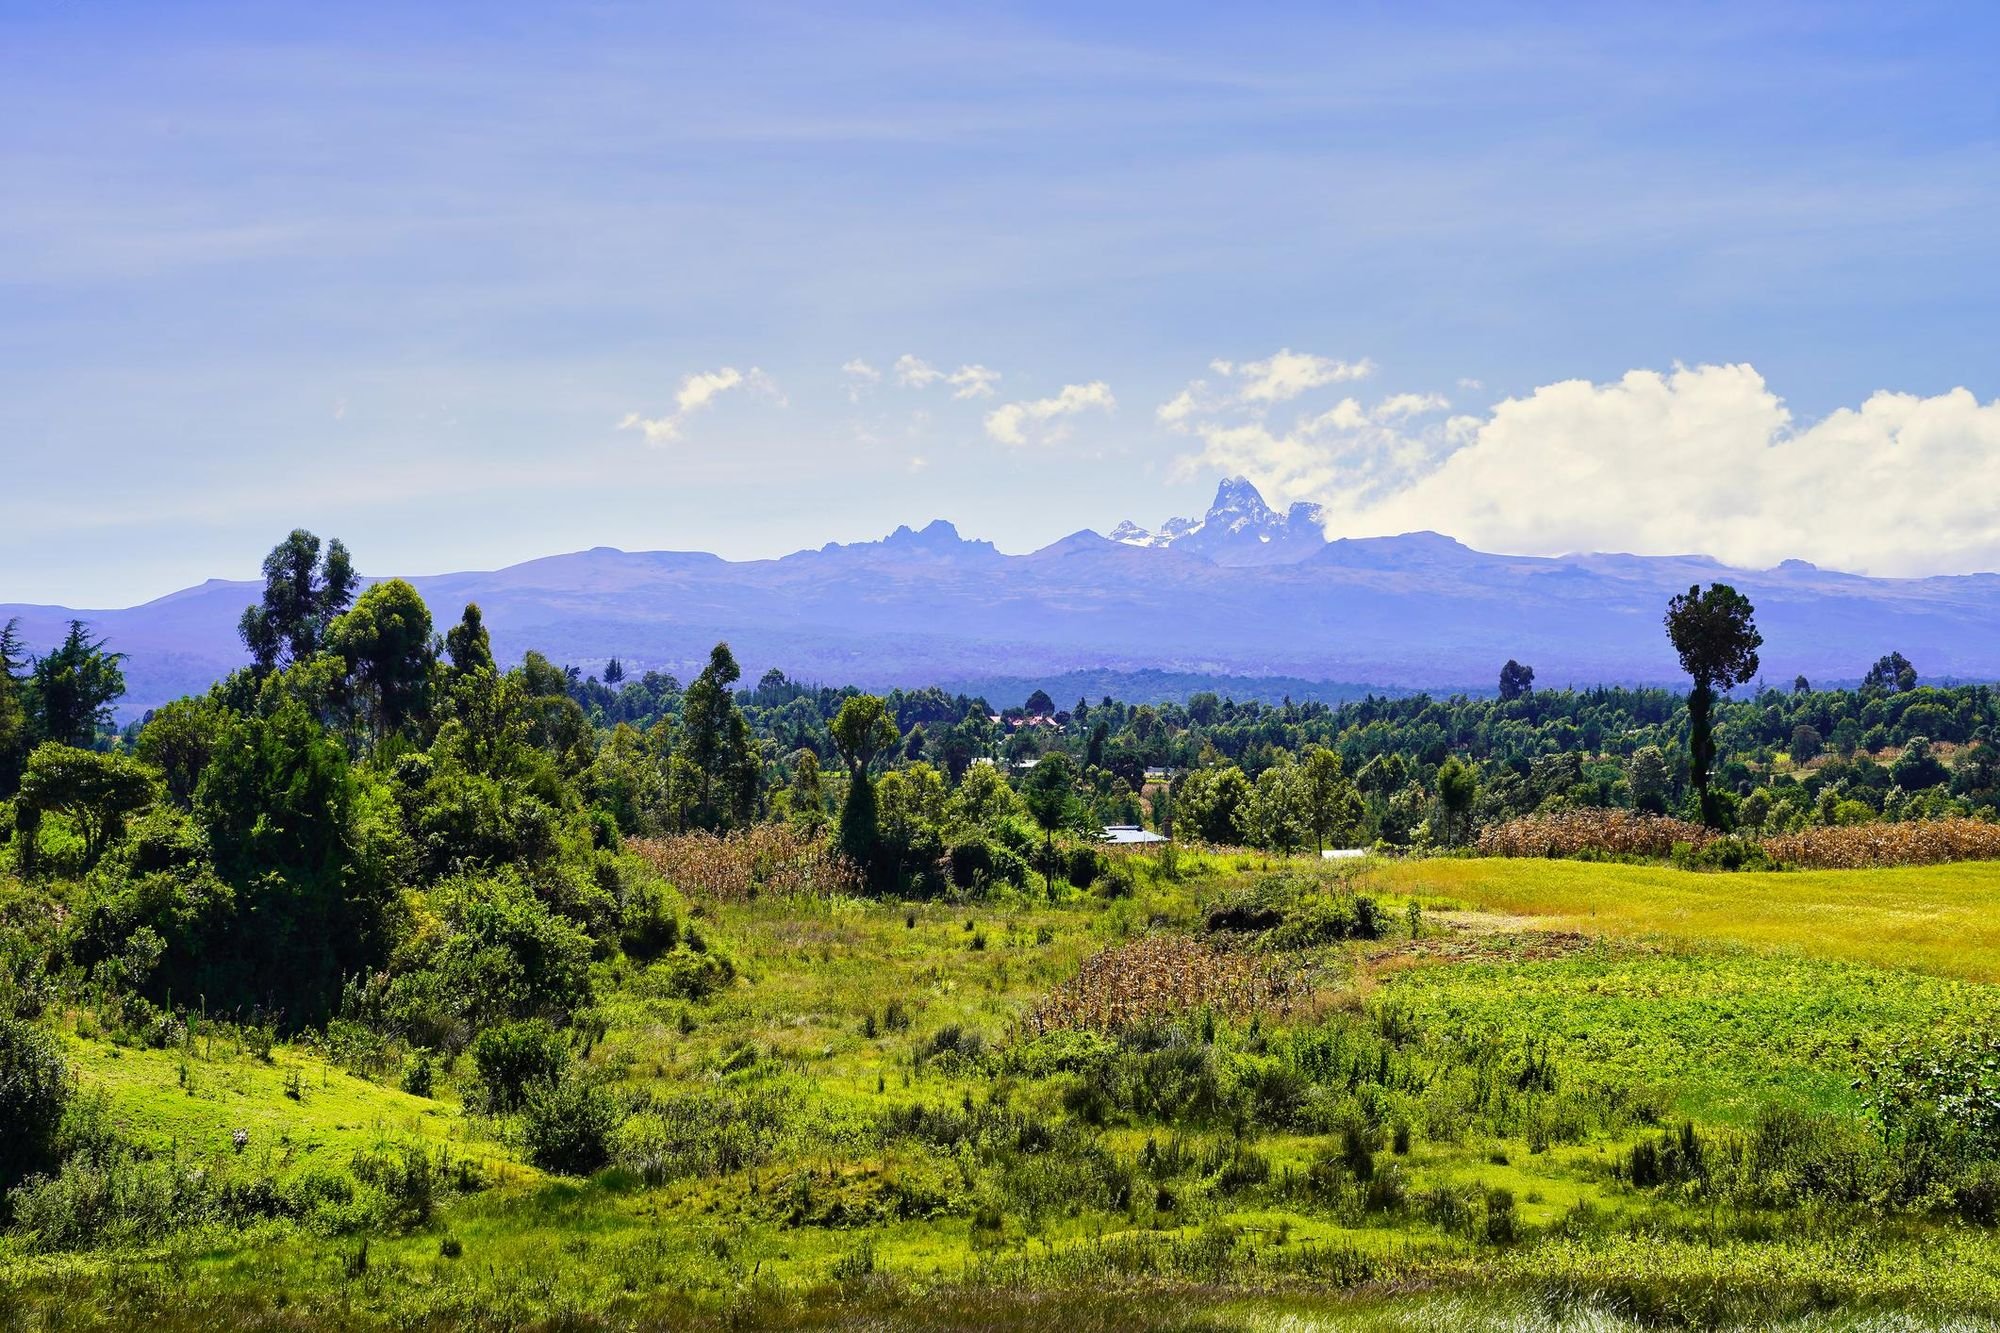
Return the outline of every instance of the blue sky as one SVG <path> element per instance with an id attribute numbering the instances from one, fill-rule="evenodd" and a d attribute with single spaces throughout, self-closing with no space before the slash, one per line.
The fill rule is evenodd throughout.
<path id="1" fill-rule="evenodd" d="M 374 573 L 476 568 L 594 544 L 768 555 L 942 516 L 1016 551 L 1084 527 L 1199 510 L 1223 471 L 1245 470 L 1276 498 L 1328 502 L 1337 532 L 1437 527 L 1494 549 L 1701 549 L 1755 564 L 1793 555 L 1881 573 L 2000 567 L 2000 354 L 2000 87 L 1990 72 L 2000 13 L 1989 6 L 927 6 L 89 5 L 0 2 L 0 599 L 122 605 L 213 575 L 244 576 L 292 525 L 342 536 Z"/>

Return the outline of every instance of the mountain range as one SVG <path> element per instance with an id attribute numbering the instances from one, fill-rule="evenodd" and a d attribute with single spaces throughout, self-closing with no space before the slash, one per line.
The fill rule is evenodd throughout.
<path id="1" fill-rule="evenodd" d="M 708 553 L 597 548 L 486 571 L 411 577 L 442 627 L 477 601 L 503 661 L 532 649 L 593 672 L 614 655 L 631 671 L 666 670 L 687 677 L 717 640 L 729 641 L 749 678 L 775 665 L 796 679 L 867 686 L 1018 683 L 1151 673 L 1181 689 L 1209 680 L 1285 677 L 1295 693 L 1347 698 L 1362 689 L 1490 689 L 1508 657 L 1535 666 L 1540 685 L 1672 682 L 1680 673 L 1660 623 L 1667 597 L 1696 583 L 1731 582 L 1756 605 L 1767 680 L 1851 681 L 1892 648 L 1915 661 L 1928 679 L 2000 677 L 2000 575 L 1881 579 L 1830 571 L 1793 560 L 1767 570 L 1732 569 L 1708 557 L 1583 554 L 1549 558 L 1481 553 L 1435 532 L 1328 541 L 1314 505 L 1276 512 L 1246 479 L 1227 479 L 1201 519 L 1173 519 L 1152 531 L 1124 521 L 1107 536 L 1085 529 L 1028 554 L 1010 556 L 940 520 L 872 542 L 832 544 L 774 559 L 729 561 Z M 127 716 L 204 686 L 246 660 L 234 628 L 259 583 L 213 580 L 135 607 L 108 610 L 0 603 L 33 650 L 47 650 L 79 618 L 127 654 Z"/>

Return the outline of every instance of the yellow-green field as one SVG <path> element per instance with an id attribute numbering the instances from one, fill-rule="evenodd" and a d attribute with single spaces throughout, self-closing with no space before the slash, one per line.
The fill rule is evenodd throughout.
<path id="1" fill-rule="evenodd" d="M 1755 1324 L 1775 1310 L 1802 1328 L 1945 1327 L 2000 1314 L 2000 1243 L 1951 1212 L 1804 1187 L 1825 1162 L 1789 1163 L 1730 1189 L 1634 1183 L 1633 1149 L 1689 1123 L 1724 1163 L 1771 1151 L 1771 1116 L 1794 1115 L 1851 1170 L 1882 1169 L 1860 1086 L 1871 1059 L 1891 1041 L 1928 1041 L 2000 1024 L 2000 867 L 1726 876 L 1629 865 L 1446 859 L 1346 866 L 1237 853 L 1184 859 L 1178 876 L 1141 865 L 1132 896 L 945 903 L 722 901 L 698 904 L 703 933 L 735 962 L 737 980 L 712 994 L 675 996 L 663 971 L 616 959 L 597 965 L 603 1033 L 577 1058 L 632 1108 L 615 1166 L 584 1182 L 529 1171 L 508 1122 L 465 1114 L 466 1059 L 444 1069 L 435 1099 L 341 1069 L 316 1047 L 279 1045 L 267 1062 L 227 1033 L 157 1049 L 103 1035 L 76 1010 L 56 1018 L 83 1088 L 101 1093 L 122 1130 L 177 1163 L 284 1175 L 414 1146 L 478 1163 L 482 1188 L 443 1196 L 426 1220 L 358 1230 L 340 1219 L 201 1230 L 133 1249 L 54 1254 L 0 1241 L 0 1328 L 115 1327 L 140 1315 L 157 1328 L 1011 1327 L 1024 1329 L 1611 1328 Z M 1092 959 L 1168 936 L 1290 969 L 1299 986 L 1285 1006 L 1169 1015 L 1149 1030 L 1037 1034 L 1028 1018 Z M 1277 904 L 1287 919 L 1360 891 L 1382 906 L 1379 938 L 1282 940 L 1214 925 L 1231 904 Z M 755 1153 L 723 1162 L 704 1155 L 754 1114 L 770 1117 Z M 1182 980 L 1131 975 L 1134 996 Z M 1373 1182 L 1351 1158 L 1360 1133 Z"/>
<path id="2" fill-rule="evenodd" d="M 1686 872 L 1665 866 L 1522 859 L 1439 859 L 1376 862 L 1366 880 L 1387 892 L 1452 903 L 1518 918 L 1536 927 L 1627 937 L 1656 936 L 1711 943 L 1723 942 L 1990 982 L 2000 981 L 2000 863 L 1967 863 L 1890 869 L 1727 874 Z"/>

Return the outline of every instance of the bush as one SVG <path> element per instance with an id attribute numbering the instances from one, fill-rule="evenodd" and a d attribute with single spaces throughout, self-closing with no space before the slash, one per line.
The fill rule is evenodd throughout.
<path id="1" fill-rule="evenodd" d="M 986 1055 L 986 1043 L 979 1033 L 953 1024 L 940 1029 L 919 1047 L 916 1058 L 919 1065 L 933 1061 L 950 1068 L 966 1065 L 977 1065 Z"/>
<path id="2" fill-rule="evenodd" d="M 1103 859 L 1094 848 L 1080 845 L 1069 850 L 1060 867 L 1062 875 L 1074 886 L 1087 886 L 1093 883 L 1102 871 L 1104 863 Z"/>
<path id="3" fill-rule="evenodd" d="M 694 952 L 684 948 L 676 950 L 655 962 L 641 977 L 640 988 L 645 993 L 686 1000 L 702 1000 L 732 983 L 736 976 L 735 966 L 726 956 L 713 952 Z"/>
<path id="4" fill-rule="evenodd" d="M 420 1049 L 410 1054 L 406 1059 L 399 1083 L 402 1091 L 415 1096 L 429 1098 L 433 1096 L 435 1080 L 435 1060 L 429 1051 Z"/>
<path id="5" fill-rule="evenodd" d="M 658 884 L 639 884 L 630 891 L 620 912 L 620 946 L 628 956 L 642 961 L 651 959 L 674 948 L 680 939 L 681 925 L 668 893 Z"/>
<path id="6" fill-rule="evenodd" d="M 0 1127 L 0 1188 L 10 1187 L 29 1174 L 46 1166 L 54 1139 L 74 1090 L 71 1072 L 54 1035 L 31 1023 L 13 1018 L 0 1018 Z"/>
<path id="7" fill-rule="evenodd" d="M 530 1090 L 523 1105 L 522 1136 L 530 1163 L 544 1170 L 570 1175 L 586 1175 L 604 1166 L 610 1159 L 610 1141 L 625 1117 L 611 1094 L 578 1078 L 569 1077 Z"/>
<path id="8" fill-rule="evenodd" d="M 1733 834 L 1709 839 L 1698 848 L 1683 844 L 1676 847 L 1671 861 L 1677 868 L 1688 870 L 1735 872 L 1740 871 L 1767 871 L 1779 868 L 1777 862 L 1756 842 Z"/>
<path id="9" fill-rule="evenodd" d="M 533 1092 L 559 1083 L 569 1065 L 570 1053 L 563 1035 L 542 1019 L 500 1025 L 480 1033 L 471 1050 L 481 1086 L 483 1103 L 490 1112 L 510 1112 L 520 1108 Z"/>

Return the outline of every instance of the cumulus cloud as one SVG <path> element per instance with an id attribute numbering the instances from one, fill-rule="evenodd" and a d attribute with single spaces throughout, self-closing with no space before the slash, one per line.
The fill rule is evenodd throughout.
<path id="1" fill-rule="evenodd" d="M 994 385 L 1002 378 L 998 372 L 977 364 L 967 364 L 945 378 L 952 387 L 954 399 L 968 399 L 993 396 L 995 391 Z"/>
<path id="2" fill-rule="evenodd" d="M 1212 362 L 1212 368 L 1219 374 L 1243 381 L 1237 396 L 1246 403 L 1276 403 L 1290 400 L 1309 390 L 1331 384 L 1365 378 L 1374 371 L 1373 363 L 1365 358 L 1356 363 L 1284 349 L 1264 360 L 1236 365 L 1226 361 Z"/>
<path id="3" fill-rule="evenodd" d="M 1373 413 L 1374 420 L 1391 421 L 1438 412 L 1449 408 L 1451 403 L 1441 395 L 1432 393 L 1404 393 L 1391 396 L 1378 404 Z"/>
<path id="4" fill-rule="evenodd" d="M 944 378 L 944 373 L 923 359 L 911 354 L 903 354 L 892 366 L 898 384 L 904 387 L 923 388 Z"/>
<path id="5" fill-rule="evenodd" d="M 2000 399 L 1983 403 L 1963 387 L 1930 397 L 1884 390 L 1816 421 L 1801 422 L 1752 365 L 1706 365 L 1663 372 L 1637 369 L 1607 383 L 1568 380 L 1502 401 L 1483 414 L 1447 416 L 1435 395 L 1396 395 L 1368 408 L 1351 398 L 1282 427 L 1260 418 L 1191 411 L 1173 426 L 1197 442 L 1178 468 L 1241 471 L 1277 498 L 1315 500 L 1326 506 L 1332 535 L 1381 535 L 1421 529 L 1441 530 L 1484 550 L 1549 555 L 1588 551 L 1711 555 L 1733 565 L 1760 568 L 1791 558 L 1882 576 L 2000 569 Z"/>
<path id="6" fill-rule="evenodd" d="M 1367 358 L 1351 361 L 1283 349 L 1261 361 L 1239 362 L 1219 358 L 1209 362 L 1209 370 L 1223 381 L 1219 386 L 1205 379 L 1191 380 L 1179 394 L 1156 409 L 1156 419 L 1171 430 L 1193 430 L 1199 418 L 1234 412 L 1248 419 L 1261 419 L 1278 404 L 1288 402 L 1314 389 L 1365 378 L 1374 372 L 1374 363 Z M 1414 403 L 1416 395 L 1403 395 Z"/>
<path id="7" fill-rule="evenodd" d="M 1220 382 L 1197 378 L 1155 411 L 1156 419 L 1170 431 L 1198 439 L 1200 447 L 1179 459 L 1174 472 L 1184 476 L 1210 467 L 1251 476 L 1269 498 L 1283 502 L 1320 498 L 1339 481 L 1370 495 L 1379 495 L 1447 448 L 1461 427 L 1433 418 L 1450 407 L 1443 395 L 1407 392 L 1390 395 L 1369 406 L 1351 395 L 1322 408 L 1294 402 L 1315 389 L 1365 379 L 1376 369 L 1368 358 L 1350 361 L 1284 349 L 1264 360 L 1241 363 L 1225 359 L 1210 361 L 1209 370 Z M 1281 410 L 1297 414 L 1288 424 L 1273 421 Z"/>
<path id="8" fill-rule="evenodd" d="M 732 390 L 746 389 L 776 400 L 782 405 L 784 400 L 772 378 L 756 366 L 744 371 L 726 366 L 714 371 L 698 372 L 685 376 L 675 394 L 673 411 L 657 417 L 646 417 L 636 412 L 628 413 L 618 422 L 618 429 L 639 431 L 650 444 L 665 444 L 681 440 L 687 418 L 710 406 L 721 395 Z"/>
<path id="9" fill-rule="evenodd" d="M 1051 443 L 1066 434 L 1062 419 L 1092 409 L 1113 410 L 1116 400 L 1104 381 L 1087 383 L 1067 385 L 1054 397 L 1008 403 L 993 410 L 985 417 L 985 427 L 989 436 L 1002 443 L 1018 446 L 1032 442 Z"/>
<path id="10" fill-rule="evenodd" d="M 1000 373 L 978 364 L 963 364 L 956 371 L 946 372 L 914 354 L 904 354 L 892 366 L 898 384 L 903 387 L 921 389 L 942 382 L 952 387 L 954 399 L 970 399 L 994 396 L 994 386 L 1001 378 Z"/>

